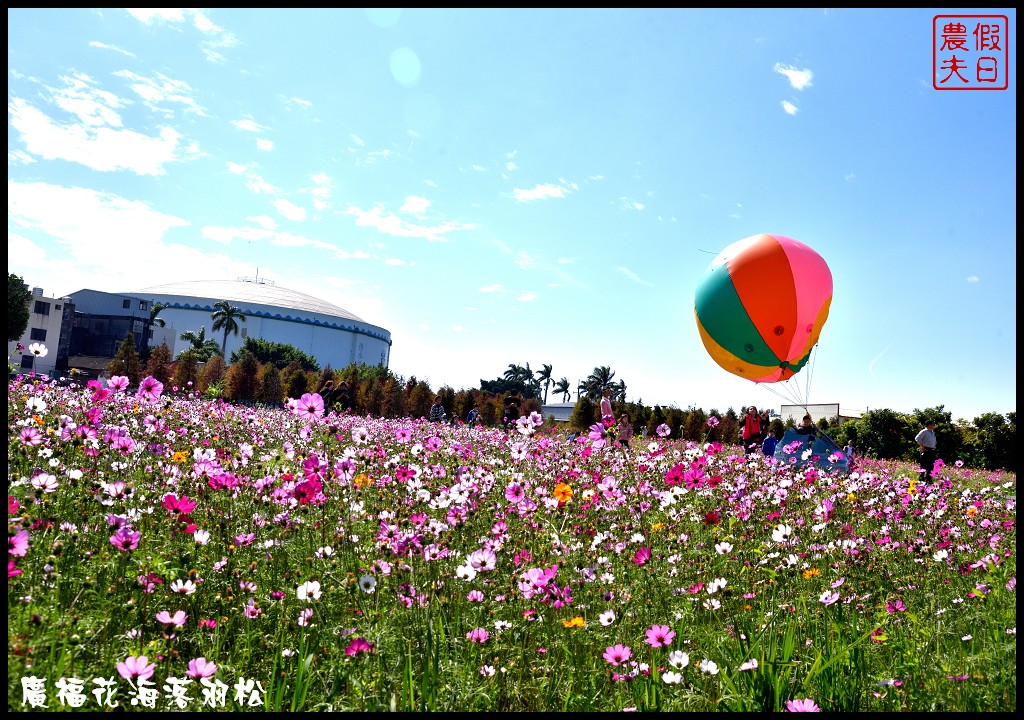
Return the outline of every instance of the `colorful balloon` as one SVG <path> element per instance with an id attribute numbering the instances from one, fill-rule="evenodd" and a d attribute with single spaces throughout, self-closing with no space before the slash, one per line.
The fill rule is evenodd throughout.
<path id="1" fill-rule="evenodd" d="M 695 313 L 700 336 L 709 354 L 723 369 L 754 382 L 770 383 L 788 380 L 805 365 L 827 319 L 833 290 L 831 273 L 823 258 L 806 244 L 778 234 L 757 234 L 729 245 L 714 260 L 696 291 Z"/>

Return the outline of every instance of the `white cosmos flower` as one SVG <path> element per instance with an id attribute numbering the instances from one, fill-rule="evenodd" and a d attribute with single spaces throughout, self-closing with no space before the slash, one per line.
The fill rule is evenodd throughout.
<path id="1" fill-rule="evenodd" d="M 715 549 L 718 554 L 727 554 L 733 550 L 733 546 L 729 543 L 724 541 L 715 545 Z"/>
<path id="2" fill-rule="evenodd" d="M 662 680 L 667 684 L 673 685 L 676 684 L 680 684 L 682 680 L 682 675 L 679 673 L 670 671 L 662 674 Z"/>
<path id="3" fill-rule="evenodd" d="M 599 614 L 599 620 L 602 626 L 609 626 L 615 621 L 616 617 L 614 612 L 611 608 Z"/>
<path id="4" fill-rule="evenodd" d="M 668 659 L 670 665 L 678 670 L 682 669 L 689 665 L 689 657 L 688 653 L 678 650 L 670 652 Z"/>
<path id="5" fill-rule="evenodd" d="M 699 666 L 700 670 L 711 675 L 716 675 L 719 671 L 717 664 L 713 661 L 706 659 L 700 662 Z"/>
<path id="6" fill-rule="evenodd" d="M 48 350 L 46 346 L 41 343 L 33 343 L 28 346 L 29 352 L 37 357 L 44 357 L 48 354 Z"/>
<path id="7" fill-rule="evenodd" d="M 26 409 L 33 414 L 38 414 L 44 412 L 47 408 L 47 403 L 40 398 L 33 396 L 26 401 Z"/>
<path id="8" fill-rule="evenodd" d="M 296 592 L 298 600 L 305 600 L 309 599 L 318 600 L 322 595 L 320 583 L 316 580 L 312 580 L 304 583 L 298 587 Z"/>
<path id="9" fill-rule="evenodd" d="M 376 579 L 371 575 L 362 575 L 359 580 L 359 588 L 368 594 L 373 592 L 377 583 Z"/>
<path id="10" fill-rule="evenodd" d="M 785 542 L 792 533 L 792 527 L 787 524 L 779 524 L 772 533 L 772 538 L 774 542 L 781 543 Z"/>

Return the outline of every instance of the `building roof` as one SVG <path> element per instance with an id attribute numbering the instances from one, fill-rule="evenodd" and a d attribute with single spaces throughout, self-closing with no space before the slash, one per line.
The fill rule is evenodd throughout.
<path id="1" fill-rule="evenodd" d="M 245 303 L 265 305 L 326 315 L 362 322 L 366 321 L 343 308 L 305 293 L 271 284 L 267 282 L 243 280 L 197 280 L 171 283 L 150 287 L 135 291 L 130 294 L 144 298 L 153 295 L 175 295 L 210 299 L 215 302 L 225 300 L 235 303 Z"/>

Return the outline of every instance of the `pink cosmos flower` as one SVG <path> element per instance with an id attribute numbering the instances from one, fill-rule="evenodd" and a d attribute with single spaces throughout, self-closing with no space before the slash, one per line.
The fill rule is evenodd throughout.
<path id="1" fill-rule="evenodd" d="M 712 416 L 707 419 L 707 426 L 710 428 L 714 428 L 719 425 L 719 421 L 717 417 Z"/>
<path id="2" fill-rule="evenodd" d="M 886 609 L 889 614 L 893 614 L 897 612 L 902 612 L 906 610 L 906 607 L 900 598 L 893 601 L 887 602 Z"/>
<path id="3" fill-rule="evenodd" d="M 632 652 L 630 648 L 619 644 L 613 646 L 609 646 L 603 654 L 603 658 L 614 666 L 619 666 L 627 662 L 632 656 Z"/>
<path id="4" fill-rule="evenodd" d="M 675 633 L 666 625 L 653 625 L 646 633 L 646 642 L 651 646 L 656 648 L 669 646 L 675 637 Z"/>
<path id="5" fill-rule="evenodd" d="M 129 551 L 137 548 L 141 537 L 141 532 L 133 531 L 129 526 L 123 526 L 118 528 L 114 535 L 110 536 L 110 541 L 113 546 L 122 551 Z"/>
<path id="6" fill-rule="evenodd" d="M 811 699 L 795 699 L 786 702 L 786 711 L 791 712 L 821 712 L 821 708 Z"/>
<path id="7" fill-rule="evenodd" d="M 318 393 L 305 393 L 297 400 L 292 408 L 292 413 L 300 418 L 308 420 L 314 420 L 323 417 L 324 413 L 324 402 L 322 396 Z"/>
<path id="8" fill-rule="evenodd" d="M 157 613 L 156 618 L 157 621 L 169 626 L 175 626 L 180 627 L 184 626 L 188 616 L 184 611 L 180 610 L 176 611 L 172 616 L 166 609 Z"/>
<path id="9" fill-rule="evenodd" d="M 107 383 L 108 387 L 113 390 L 126 390 L 129 384 L 129 378 L 125 376 L 119 376 L 115 375 L 108 378 Z"/>
<path id="10" fill-rule="evenodd" d="M 28 446 L 37 446 L 42 443 L 43 437 L 37 428 L 33 427 L 26 427 L 21 430 L 19 437 L 22 444 Z"/>
<path id="11" fill-rule="evenodd" d="M 375 648 L 375 644 L 369 642 L 363 637 L 352 639 L 344 652 L 348 656 L 357 656 L 363 654 L 372 652 Z"/>
<path id="12" fill-rule="evenodd" d="M 216 673 L 217 667 L 213 662 L 207 661 L 205 657 L 199 657 L 189 661 L 186 673 L 187 676 L 194 679 L 210 678 Z"/>
<path id="13" fill-rule="evenodd" d="M 21 507 L 19 502 L 16 498 L 12 496 L 8 496 L 8 514 L 12 515 L 17 513 Z"/>
<path id="14" fill-rule="evenodd" d="M 15 577 L 22 574 L 22 570 L 16 567 L 14 560 L 9 560 L 8 565 L 8 579 Z"/>
<path id="15" fill-rule="evenodd" d="M 312 617 L 314 612 L 312 608 L 308 607 L 299 612 L 299 616 L 297 621 L 299 626 L 303 626 L 304 627 L 310 624 Z"/>
<path id="16" fill-rule="evenodd" d="M 660 437 L 664 438 L 669 436 L 671 433 L 671 428 L 668 424 L 662 423 L 656 429 L 656 434 Z"/>
<path id="17" fill-rule="evenodd" d="M 483 628 L 476 628 L 465 635 L 470 642 L 482 644 L 486 643 L 489 638 L 489 632 Z"/>
<path id="18" fill-rule="evenodd" d="M 137 393 L 137 397 L 150 401 L 155 401 L 159 398 L 163 391 L 163 384 L 152 376 L 148 376 L 141 381 Z"/>
<path id="19" fill-rule="evenodd" d="M 9 536 L 9 555 L 21 557 L 25 556 L 28 548 L 28 540 L 29 534 L 27 530 L 23 529 L 13 536 Z"/>
<path id="20" fill-rule="evenodd" d="M 122 663 L 117 663 L 116 668 L 119 674 L 127 680 L 133 680 L 136 678 L 150 679 L 155 670 L 155 665 L 149 662 L 147 656 L 129 656 Z"/>

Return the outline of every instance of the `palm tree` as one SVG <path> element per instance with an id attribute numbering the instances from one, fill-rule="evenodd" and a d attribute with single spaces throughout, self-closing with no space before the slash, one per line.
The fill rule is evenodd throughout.
<path id="1" fill-rule="evenodd" d="M 199 362 L 205 362 L 214 355 L 223 355 L 222 351 L 215 339 L 206 337 L 206 330 L 204 325 L 197 331 L 187 331 L 182 333 L 179 338 L 191 344 L 191 348 L 185 352 L 191 352 Z"/>
<path id="2" fill-rule="evenodd" d="M 166 309 L 167 305 L 160 303 L 154 303 L 150 312 L 150 325 L 156 327 L 165 327 L 165 320 L 158 317 L 162 310 Z"/>
<path id="3" fill-rule="evenodd" d="M 563 398 L 563 402 L 568 402 L 571 397 L 571 390 L 569 380 L 565 377 L 563 377 L 554 383 L 554 391 L 561 394 Z"/>
<path id="4" fill-rule="evenodd" d="M 212 329 L 215 332 L 220 330 L 224 330 L 224 337 L 221 348 L 221 355 L 226 354 L 226 342 L 229 334 L 233 334 L 237 335 L 239 331 L 239 321 L 245 322 L 246 318 L 243 312 L 237 307 L 233 306 L 227 301 L 223 300 L 214 304 L 215 310 L 212 315 L 213 322 Z"/>
<path id="5" fill-rule="evenodd" d="M 611 383 L 612 391 L 612 396 L 616 401 L 624 403 L 626 402 L 626 385 L 624 381 L 620 379 L 618 383 Z"/>
<path id="6" fill-rule="evenodd" d="M 552 379 L 552 364 L 543 364 L 541 370 L 534 371 L 538 380 L 544 387 L 544 404 L 547 404 L 548 392 L 550 385 L 554 382 Z"/>
<path id="7" fill-rule="evenodd" d="M 592 399 L 596 399 L 602 395 L 605 388 L 612 387 L 615 374 L 608 366 L 600 366 L 594 368 L 594 370 L 583 383 L 588 396 Z"/>

